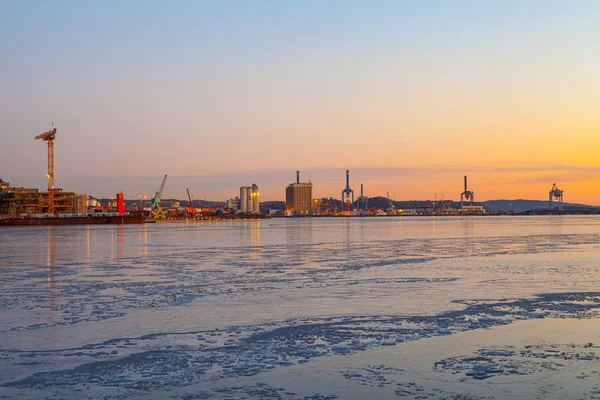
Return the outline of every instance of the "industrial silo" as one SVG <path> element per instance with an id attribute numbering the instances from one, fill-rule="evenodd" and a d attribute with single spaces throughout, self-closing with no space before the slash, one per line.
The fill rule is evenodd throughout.
<path id="1" fill-rule="evenodd" d="M 240 189 L 240 197 L 239 210 L 244 213 L 248 211 L 248 191 L 246 186 L 242 186 Z"/>

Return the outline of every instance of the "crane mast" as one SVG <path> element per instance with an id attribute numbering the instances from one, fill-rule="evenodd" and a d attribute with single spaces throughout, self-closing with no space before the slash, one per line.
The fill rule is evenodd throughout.
<path id="1" fill-rule="evenodd" d="M 187 193 L 190 205 L 190 213 L 194 216 L 196 215 L 196 211 L 193 205 L 193 202 L 192 197 L 190 193 L 189 188 L 186 188 Z"/>
<path id="2" fill-rule="evenodd" d="M 167 178 L 167 175 L 165 175 L 161 184 L 160 189 L 156 192 L 155 197 L 160 203 L 160 201 L 162 198 L 162 196 Z"/>
<path id="3" fill-rule="evenodd" d="M 47 174 L 48 182 L 48 214 L 57 214 L 54 202 L 54 140 L 56 136 L 57 129 L 55 127 L 51 130 L 43 133 L 34 137 L 34 140 L 40 140 L 47 141 L 48 145 L 48 170 Z"/>

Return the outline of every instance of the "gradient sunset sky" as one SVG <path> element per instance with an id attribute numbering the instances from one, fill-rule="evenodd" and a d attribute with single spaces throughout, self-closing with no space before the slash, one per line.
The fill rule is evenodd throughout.
<path id="1" fill-rule="evenodd" d="M 46 188 L 46 146 L 32 138 L 56 125 L 56 186 L 107 198 L 122 190 L 128 199 L 142 193 L 151 197 L 165 174 L 169 175 L 164 197 L 185 198 L 186 186 L 199 198 L 219 200 L 237 195 L 240 185 L 259 184 L 262 200 L 283 200 L 297 169 L 315 184 L 314 196 L 338 197 L 345 184 L 345 169 L 351 169 L 351 183 L 356 193 L 363 182 L 367 196 L 391 194 L 398 200 L 460 198 L 463 175 L 467 175 L 477 200 L 526 198 L 546 200 L 553 181 L 565 192 L 565 201 L 600 205 L 600 2 L 596 1 L 245 1 L 0 1 L 0 136 L 0 178 L 17 185 Z"/>

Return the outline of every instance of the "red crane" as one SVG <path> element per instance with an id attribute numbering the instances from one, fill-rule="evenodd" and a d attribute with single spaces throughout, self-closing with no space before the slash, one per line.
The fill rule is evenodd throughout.
<path id="1" fill-rule="evenodd" d="M 197 215 L 196 214 L 196 211 L 193 205 L 192 197 L 191 196 L 190 192 L 188 188 L 186 188 L 187 193 L 190 204 L 190 206 L 188 210 L 188 214 L 189 213 L 193 216 Z"/>

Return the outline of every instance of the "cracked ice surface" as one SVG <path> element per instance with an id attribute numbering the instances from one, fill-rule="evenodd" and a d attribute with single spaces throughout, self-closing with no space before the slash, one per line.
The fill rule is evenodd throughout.
<path id="1" fill-rule="evenodd" d="M 324 357 L 344 357 L 472 331 L 491 329 L 524 320 L 597 318 L 600 308 L 597 267 L 599 238 L 598 218 L 541 218 L 349 219 L 236 222 L 113 227 L 41 227 L 0 230 L 0 310 L 0 395 L 29 397 L 122 398 L 202 384 L 206 388 L 179 394 L 180 398 L 335 398 L 340 394 L 326 386 L 300 393 L 259 381 L 268 372 L 308 364 Z M 569 351 L 564 343 L 553 343 L 535 352 L 533 348 L 482 348 L 475 354 L 456 354 L 432 364 L 432 377 L 445 371 L 464 375 L 468 379 L 492 381 L 497 376 L 511 374 L 523 375 L 559 367 L 558 354 L 575 362 L 598 362 L 593 345 L 581 343 Z M 372 385 L 373 390 L 393 385 L 392 397 L 478 398 L 470 395 L 397 381 L 404 369 L 394 365 L 370 365 L 340 374 L 346 384 Z M 258 379 L 241 384 L 241 379 Z"/>

